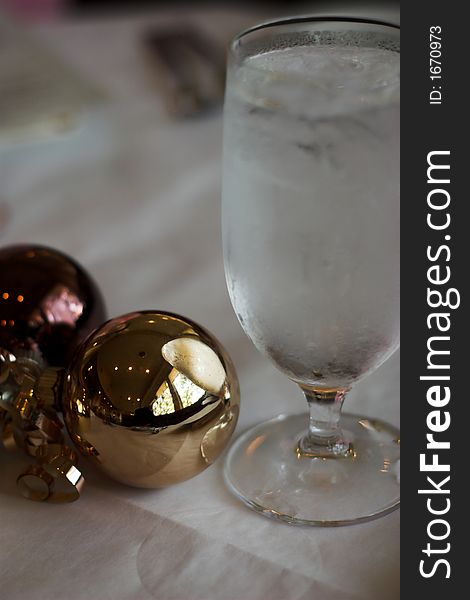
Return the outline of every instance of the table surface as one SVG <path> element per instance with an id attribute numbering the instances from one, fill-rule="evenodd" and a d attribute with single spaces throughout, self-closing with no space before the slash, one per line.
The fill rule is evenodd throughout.
<path id="1" fill-rule="evenodd" d="M 10 205 L 11 220 L 0 236 L 0 243 L 35 242 L 54 246 L 77 258 L 101 284 L 111 317 L 140 308 L 166 309 L 186 315 L 212 330 L 230 352 L 238 370 L 242 390 L 241 413 L 236 435 L 250 426 L 282 412 L 300 412 L 305 408 L 298 390 L 252 347 L 236 320 L 226 292 L 220 238 L 220 207 L 222 118 L 220 113 L 184 122 L 171 121 L 163 114 L 160 99 L 144 68 L 139 48 L 139 33 L 151 23 L 161 28 L 175 17 L 162 13 L 147 17 L 58 23 L 36 27 L 35 34 L 108 95 L 106 105 L 88 116 L 80 130 L 60 140 L 12 146 L 0 152 L 0 200 Z M 225 488 L 222 477 L 223 459 L 194 479 L 160 491 L 145 491 L 124 487 L 101 476 L 92 466 L 82 464 L 88 483 L 79 502 L 58 506 L 28 502 L 17 496 L 15 478 L 25 459 L 0 453 L 0 507 L 1 513 L 0 588 L 2 597 L 17 600 L 62 598 L 76 600 L 91 598 L 181 600 L 391 600 L 399 597 L 399 511 L 368 524 L 331 529 L 295 527 L 265 519 L 242 506 Z M 397 354 L 353 389 L 347 401 L 347 410 L 399 424 L 399 359 Z M 203 28 L 215 32 L 248 24 L 251 17 L 213 12 L 190 17 Z"/>

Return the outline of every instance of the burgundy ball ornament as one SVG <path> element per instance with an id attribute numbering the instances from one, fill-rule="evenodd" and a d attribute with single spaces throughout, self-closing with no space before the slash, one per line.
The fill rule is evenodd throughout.
<path id="1" fill-rule="evenodd" d="M 0 347 L 14 353 L 21 352 L 31 353 L 39 357 L 49 365 L 62 366 L 67 365 L 74 350 L 86 337 L 107 318 L 103 299 L 96 285 L 83 268 L 70 257 L 54 249 L 42 246 L 29 244 L 9 246 L 0 249 Z"/>

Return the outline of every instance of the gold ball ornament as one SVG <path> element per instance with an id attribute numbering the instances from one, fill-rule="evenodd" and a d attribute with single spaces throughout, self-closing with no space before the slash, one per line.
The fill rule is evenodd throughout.
<path id="1" fill-rule="evenodd" d="M 235 428 L 239 410 L 239 385 L 233 364 L 220 343 L 206 330 L 186 318 L 167 312 L 143 311 L 128 314 L 105 323 L 80 346 L 75 354 L 64 381 L 63 394 L 64 419 L 71 438 L 81 453 L 91 458 L 100 469 L 117 481 L 133 486 L 145 488 L 159 488 L 191 478 L 209 466 L 225 448 Z"/>

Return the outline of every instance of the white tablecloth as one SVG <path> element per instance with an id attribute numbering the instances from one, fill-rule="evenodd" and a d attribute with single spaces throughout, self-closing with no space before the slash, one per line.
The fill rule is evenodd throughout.
<path id="1" fill-rule="evenodd" d="M 141 59 L 137 34 L 149 20 L 140 18 L 43 25 L 35 32 L 109 95 L 107 105 L 88 118 L 81 130 L 62 140 L 11 147 L 0 152 L 0 199 L 11 206 L 11 220 L 0 236 L 0 243 L 35 242 L 54 246 L 77 258 L 98 281 L 106 297 L 111 317 L 140 308 L 166 309 L 189 316 L 214 332 L 233 356 L 241 381 L 242 403 L 237 434 L 253 424 L 282 412 L 299 412 L 305 407 L 298 390 L 252 347 L 235 318 L 225 289 L 220 238 L 220 170 L 222 126 L 221 114 L 184 122 L 172 122 L 163 115 L 160 101 Z M 82 462 L 88 483 L 80 501 L 60 506 L 28 502 L 16 494 L 15 477 L 25 460 L 0 451 L 0 597 L 11 600 L 87 600 L 91 598 L 124 600 L 340 600 L 344 599 L 389 600 L 398 598 L 399 512 L 366 524 L 334 529 L 301 528 L 273 522 L 249 511 L 228 493 L 222 478 L 223 459 L 193 480 L 159 491 L 143 491 L 117 485 Z M 379 417 L 397 425 L 399 420 L 399 360 L 397 354 L 371 376 L 356 386 L 347 402 L 348 411 Z M 248 19 L 206 12 L 195 19 L 210 31 L 218 31 L 222 22 L 237 30 Z M 171 17 L 155 16 L 150 21 L 161 26 Z"/>

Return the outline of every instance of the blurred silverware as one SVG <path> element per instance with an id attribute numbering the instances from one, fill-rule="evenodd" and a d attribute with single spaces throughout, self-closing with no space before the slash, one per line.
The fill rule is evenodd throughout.
<path id="1" fill-rule="evenodd" d="M 225 80 L 225 58 L 223 49 L 218 47 L 214 42 L 193 28 L 180 28 L 162 31 L 156 30 L 148 31 L 144 38 L 144 44 L 158 80 L 159 89 L 162 94 L 167 112 L 176 117 L 186 117 L 202 113 L 222 104 Z"/>

